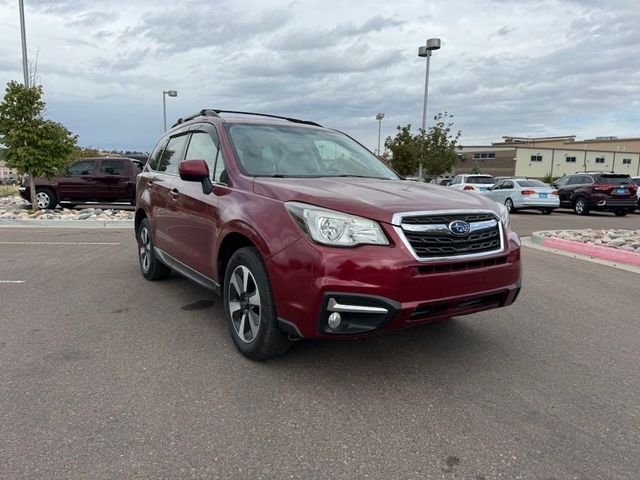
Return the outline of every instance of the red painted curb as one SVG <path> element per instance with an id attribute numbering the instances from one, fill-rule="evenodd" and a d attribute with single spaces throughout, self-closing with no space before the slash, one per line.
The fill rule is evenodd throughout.
<path id="1" fill-rule="evenodd" d="M 545 247 L 554 248 L 578 254 L 585 255 L 607 260 L 631 265 L 640 266 L 640 254 L 597 245 L 573 241 L 550 237 L 544 237 L 543 244 Z"/>

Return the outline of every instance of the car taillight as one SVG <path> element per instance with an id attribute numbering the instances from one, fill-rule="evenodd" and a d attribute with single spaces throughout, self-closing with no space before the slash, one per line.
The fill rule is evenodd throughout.
<path id="1" fill-rule="evenodd" d="M 607 191 L 612 187 L 611 185 L 603 184 L 595 184 L 591 186 L 594 191 Z"/>
<path id="2" fill-rule="evenodd" d="M 467 186 L 464 186 L 463 190 L 475 190 L 475 188 L 474 187 L 470 185 L 465 185 Z"/>
<path id="3" fill-rule="evenodd" d="M 559 191 L 557 190 L 555 190 L 551 192 L 551 195 L 555 195 L 557 196 L 559 195 Z"/>
<path id="4" fill-rule="evenodd" d="M 531 190 L 522 190 L 521 193 L 521 195 L 525 196 L 529 195 L 532 195 L 536 193 L 535 191 Z"/>

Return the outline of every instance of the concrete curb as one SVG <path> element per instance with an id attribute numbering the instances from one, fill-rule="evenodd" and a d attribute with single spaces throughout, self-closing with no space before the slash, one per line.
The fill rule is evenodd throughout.
<path id="1" fill-rule="evenodd" d="M 552 233 L 556 231 L 540 231 L 538 232 L 533 232 L 531 236 L 531 241 L 535 244 L 543 246 L 548 248 L 561 250 L 580 255 L 597 258 L 621 264 L 631 265 L 640 267 L 640 254 L 598 245 L 544 236 L 543 233 Z"/>
<path id="2" fill-rule="evenodd" d="M 83 229 L 106 228 L 128 228 L 133 229 L 134 224 L 134 220 L 71 220 L 31 219 L 26 220 L 22 219 L 0 219 L 0 227 L 31 228 L 37 228 L 41 227 L 52 228 L 78 228 Z"/>
<path id="3" fill-rule="evenodd" d="M 553 248 L 546 247 L 540 244 L 533 242 L 531 237 L 521 237 L 522 245 L 527 248 L 541 251 L 547 253 L 564 256 L 570 258 L 615 268 L 629 272 L 640 274 L 640 267 L 632 265 L 614 262 L 602 259 L 596 257 L 583 255 Z"/>

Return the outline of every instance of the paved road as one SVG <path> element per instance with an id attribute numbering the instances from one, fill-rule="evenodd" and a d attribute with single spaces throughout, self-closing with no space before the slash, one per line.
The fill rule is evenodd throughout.
<path id="1" fill-rule="evenodd" d="M 640 344 L 637 295 L 640 275 L 534 250 L 524 250 L 525 289 L 515 306 L 354 343 L 300 342 L 287 356 L 265 363 L 252 363 L 236 353 L 222 320 L 222 310 L 216 296 L 178 277 L 155 283 L 144 281 L 138 272 L 133 234 L 124 230 L 2 229 L 0 240 L 0 281 L 25 281 L 0 285 L 0 478 L 69 478 L 372 479 L 634 479 L 640 470 L 640 378 L 637 373 Z M 7 243 L 25 241 L 60 243 L 30 245 Z M 525 216 L 513 220 L 519 227 Z"/>

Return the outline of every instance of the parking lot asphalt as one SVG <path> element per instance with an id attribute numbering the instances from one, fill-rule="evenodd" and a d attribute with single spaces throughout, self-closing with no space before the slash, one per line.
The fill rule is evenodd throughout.
<path id="1" fill-rule="evenodd" d="M 235 350 L 224 324 L 218 297 L 177 276 L 162 282 L 146 282 L 138 272 L 134 235 L 128 230 L 2 229 L 0 238 L 0 478 L 80 478 L 361 479 L 632 479 L 640 470 L 640 378 L 637 374 L 640 343 L 637 302 L 639 275 L 536 250 L 524 249 L 524 290 L 514 306 L 355 342 L 297 342 L 288 355 L 262 364 L 246 360 Z M 636 224 L 639 217 L 579 217 L 556 213 L 549 217 L 530 213 L 512 216 L 517 231 L 568 228 L 567 223 L 600 227 Z"/>

